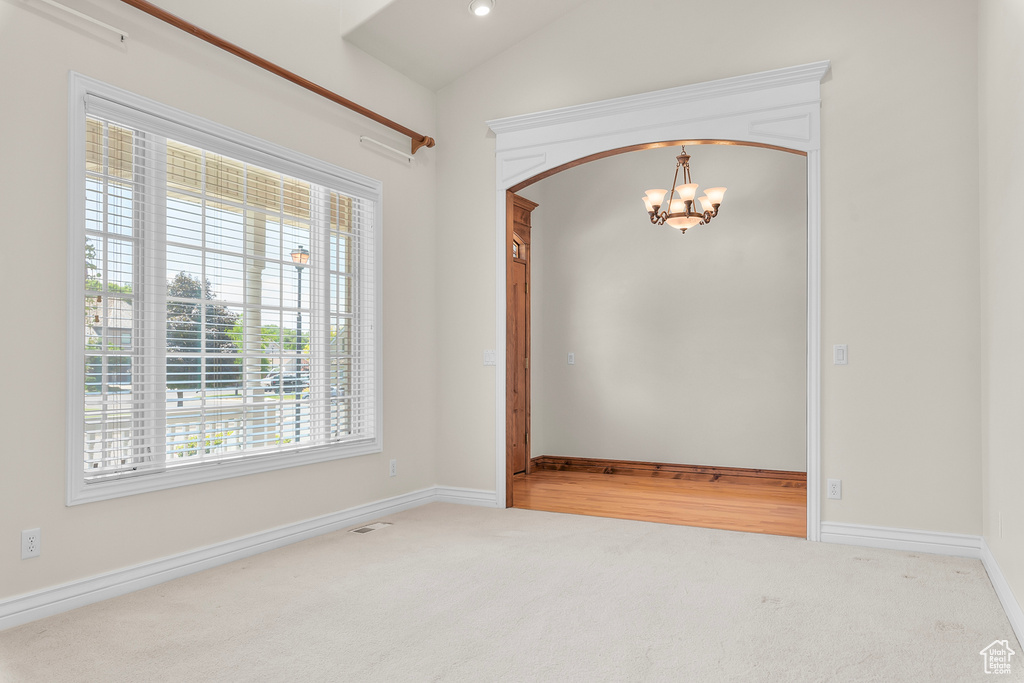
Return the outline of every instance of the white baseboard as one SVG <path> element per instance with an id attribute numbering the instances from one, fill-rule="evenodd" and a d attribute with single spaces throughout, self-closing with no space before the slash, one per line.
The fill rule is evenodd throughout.
<path id="1" fill-rule="evenodd" d="M 496 507 L 496 492 L 446 487 L 431 487 L 243 537 L 23 595 L 0 601 L 0 631 L 45 617 L 125 594 L 303 540 L 356 525 L 432 502 L 445 502 Z"/>
<path id="2" fill-rule="evenodd" d="M 435 502 L 443 502 L 490 507 L 499 507 L 495 491 L 452 487 L 434 486 Z M 500 507 L 505 505 L 502 499 Z"/>
<path id="3" fill-rule="evenodd" d="M 996 594 L 1000 601 L 1019 643 L 1024 645 L 1024 612 L 999 567 L 983 537 L 981 544 L 981 560 L 987 572 Z"/>
<path id="4" fill-rule="evenodd" d="M 916 552 L 920 552 L 981 559 L 982 540 L 980 536 L 871 526 L 828 522 L 821 522 L 820 540 L 824 542 Z"/>

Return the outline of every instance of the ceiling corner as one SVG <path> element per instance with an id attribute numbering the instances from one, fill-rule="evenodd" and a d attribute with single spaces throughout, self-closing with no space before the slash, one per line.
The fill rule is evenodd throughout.
<path id="1" fill-rule="evenodd" d="M 372 18 L 396 0 L 340 0 L 340 6 L 339 27 L 340 33 L 343 38 Z"/>

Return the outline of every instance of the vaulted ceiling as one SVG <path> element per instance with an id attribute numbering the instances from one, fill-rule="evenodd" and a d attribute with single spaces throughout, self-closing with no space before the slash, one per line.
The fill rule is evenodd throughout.
<path id="1" fill-rule="evenodd" d="M 341 29 L 344 39 L 428 88 L 437 90 L 580 5 L 587 0 L 495 0 L 494 10 L 486 17 L 476 17 L 469 10 L 470 0 L 342 0 Z"/>

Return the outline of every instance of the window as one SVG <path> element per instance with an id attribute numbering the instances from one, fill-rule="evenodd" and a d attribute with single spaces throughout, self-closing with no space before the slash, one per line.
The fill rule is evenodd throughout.
<path id="1" fill-rule="evenodd" d="M 69 395 L 68 500 L 71 504 L 335 458 L 380 451 L 379 211 L 381 186 L 377 182 L 73 74 L 69 274 Z"/>

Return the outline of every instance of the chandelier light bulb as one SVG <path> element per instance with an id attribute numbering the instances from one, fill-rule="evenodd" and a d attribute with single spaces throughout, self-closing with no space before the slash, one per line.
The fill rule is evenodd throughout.
<path id="1" fill-rule="evenodd" d="M 680 230 L 684 232 L 689 228 L 701 223 L 701 219 L 695 215 L 690 217 L 670 218 L 665 222 L 669 226 Z"/>
<path id="2" fill-rule="evenodd" d="M 685 184 L 677 186 L 675 189 L 683 201 L 691 201 L 694 199 L 698 185 L 690 183 L 692 184 Z"/>
<path id="3" fill-rule="evenodd" d="M 646 190 L 646 196 L 652 205 L 661 205 L 664 201 L 665 197 L 668 193 L 668 191 L 663 189 Z"/>
<path id="4" fill-rule="evenodd" d="M 469 8 L 470 12 L 479 17 L 485 16 L 491 12 L 494 6 L 494 0 L 474 0 L 470 3 Z"/>
<path id="5" fill-rule="evenodd" d="M 714 188 L 709 188 L 705 190 L 705 194 L 713 205 L 720 205 L 722 201 L 727 188 L 723 187 L 716 187 Z"/>

